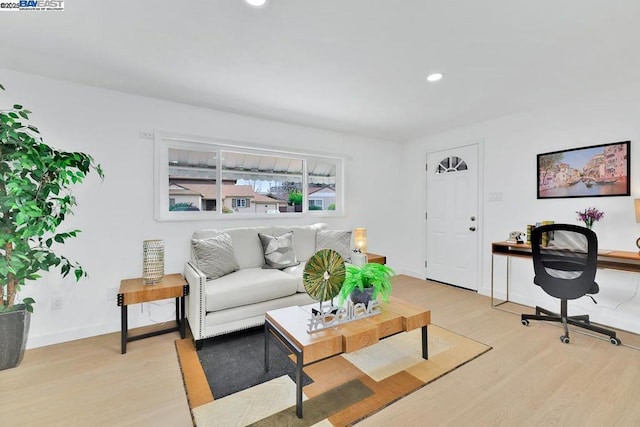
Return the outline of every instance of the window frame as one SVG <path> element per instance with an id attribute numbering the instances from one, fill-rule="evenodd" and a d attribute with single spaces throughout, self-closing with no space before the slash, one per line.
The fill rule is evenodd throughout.
<path id="1" fill-rule="evenodd" d="M 190 221 L 274 218 L 273 213 L 242 213 L 224 214 L 222 210 L 221 189 L 223 172 L 221 151 L 230 151 L 257 155 L 278 156 L 301 160 L 303 164 L 302 173 L 302 191 L 303 197 L 302 212 L 288 212 L 275 216 L 280 218 L 319 217 L 337 217 L 345 215 L 344 174 L 346 156 L 334 155 L 314 152 L 289 150 L 282 147 L 263 146 L 259 144 L 223 139 L 188 136 L 166 132 L 156 131 L 154 135 L 154 217 L 156 221 Z M 169 149 L 216 152 L 216 211 L 169 211 Z M 336 203 L 336 210 L 327 210 L 309 211 L 308 206 L 309 200 L 307 163 L 311 161 L 327 163 L 336 166 L 335 181 Z"/>

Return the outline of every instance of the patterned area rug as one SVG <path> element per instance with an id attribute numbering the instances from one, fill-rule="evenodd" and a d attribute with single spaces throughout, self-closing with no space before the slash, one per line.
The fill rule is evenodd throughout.
<path id="1" fill-rule="evenodd" d="M 176 340 L 176 346 L 194 422 L 198 427 L 215 426 L 343 426 L 350 425 L 382 409 L 388 405 L 430 383 L 488 351 L 491 347 L 431 324 L 429 328 L 429 361 L 421 358 L 421 337 L 419 329 L 388 338 L 377 344 L 349 354 L 340 355 L 306 367 L 304 371 L 314 382 L 304 387 L 304 419 L 298 419 L 295 414 L 295 384 L 287 374 L 219 399 L 215 399 L 210 390 L 216 386 L 208 384 L 191 339 Z"/>
<path id="2" fill-rule="evenodd" d="M 264 327 L 260 326 L 212 338 L 205 341 L 201 350 L 197 353 L 213 395 L 219 399 L 287 374 L 291 380 L 295 381 L 296 366 L 288 356 L 289 352 L 285 346 L 277 340 L 272 340 L 269 349 L 270 371 L 265 373 L 264 366 Z M 313 382 L 308 376 L 303 374 L 303 385 L 307 385 Z"/>

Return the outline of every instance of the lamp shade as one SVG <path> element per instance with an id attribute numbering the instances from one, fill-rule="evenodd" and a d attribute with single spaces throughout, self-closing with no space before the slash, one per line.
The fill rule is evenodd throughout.
<path id="1" fill-rule="evenodd" d="M 634 199 L 634 203 L 636 220 L 637 223 L 640 223 L 640 199 Z"/>
<path id="2" fill-rule="evenodd" d="M 366 228 L 354 228 L 354 244 L 357 251 L 358 249 L 361 253 L 366 254 L 367 252 L 367 232 Z"/>

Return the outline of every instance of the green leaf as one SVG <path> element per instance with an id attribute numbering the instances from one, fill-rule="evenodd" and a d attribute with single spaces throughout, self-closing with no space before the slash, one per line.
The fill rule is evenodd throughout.
<path id="1" fill-rule="evenodd" d="M 25 282 L 38 279 L 42 271 L 49 271 L 54 267 L 59 268 L 63 278 L 73 270 L 76 280 L 88 276 L 82 266 L 51 250 L 54 243 L 63 244 L 69 239 L 77 236 L 79 230 L 57 233 L 57 229 L 68 216 L 73 214 L 71 208 L 77 204 L 70 187 L 72 183 L 80 183 L 93 170 L 103 179 L 103 171 L 101 165 L 95 163 L 90 155 L 78 152 L 60 151 L 44 143 L 38 129 L 27 122 L 32 113 L 19 104 L 15 104 L 12 110 L 0 111 L 0 252 L 9 244 L 13 247 L 12 256 L 7 258 L 0 253 L 0 284 L 5 298 L 16 293 Z M 35 301 L 30 297 L 22 299 L 29 312 L 33 311 L 32 305 Z M 10 290 L 7 279 L 10 273 L 15 275 L 15 285 Z M 0 311 L 6 305 L 16 303 L 12 300 L 0 301 Z"/>

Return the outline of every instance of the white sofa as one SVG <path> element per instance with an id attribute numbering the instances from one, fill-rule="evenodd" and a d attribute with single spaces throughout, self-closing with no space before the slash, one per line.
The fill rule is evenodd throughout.
<path id="1" fill-rule="evenodd" d="M 263 324 L 266 311 L 294 305 L 302 305 L 314 302 L 305 290 L 302 278 L 305 263 L 319 248 L 317 239 L 319 231 L 323 243 L 335 236 L 340 236 L 340 248 L 325 243 L 322 247 L 330 247 L 344 253 L 344 240 L 348 234 L 345 256 L 349 256 L 351 239 L 350 232 L 334 231 L 327 230 L 327 224 L 315 224 L 304 226 L 275 226 L 243 227 L 219 230 L 207 229 L 195 231 L 192 237 L 191 260 L 185 264 L 184 276 L 189 284 L 189 294 L 187 298 L 187 317 L 197 349 L 202 347 L 203 339 Z M 194 252 L 194 241 L 206 241 L 224 233 L 231 237 L 232 251 L 237 261 L 238 270 L 214 279 L 208 279 L 198 266 L 201 261 Z M 293 232 L 293 247 L 298 265 L 280 269 L 264 269 L 265 259 L 259 233 L 274 236 L 281 236 L 290 231 Z"/>

